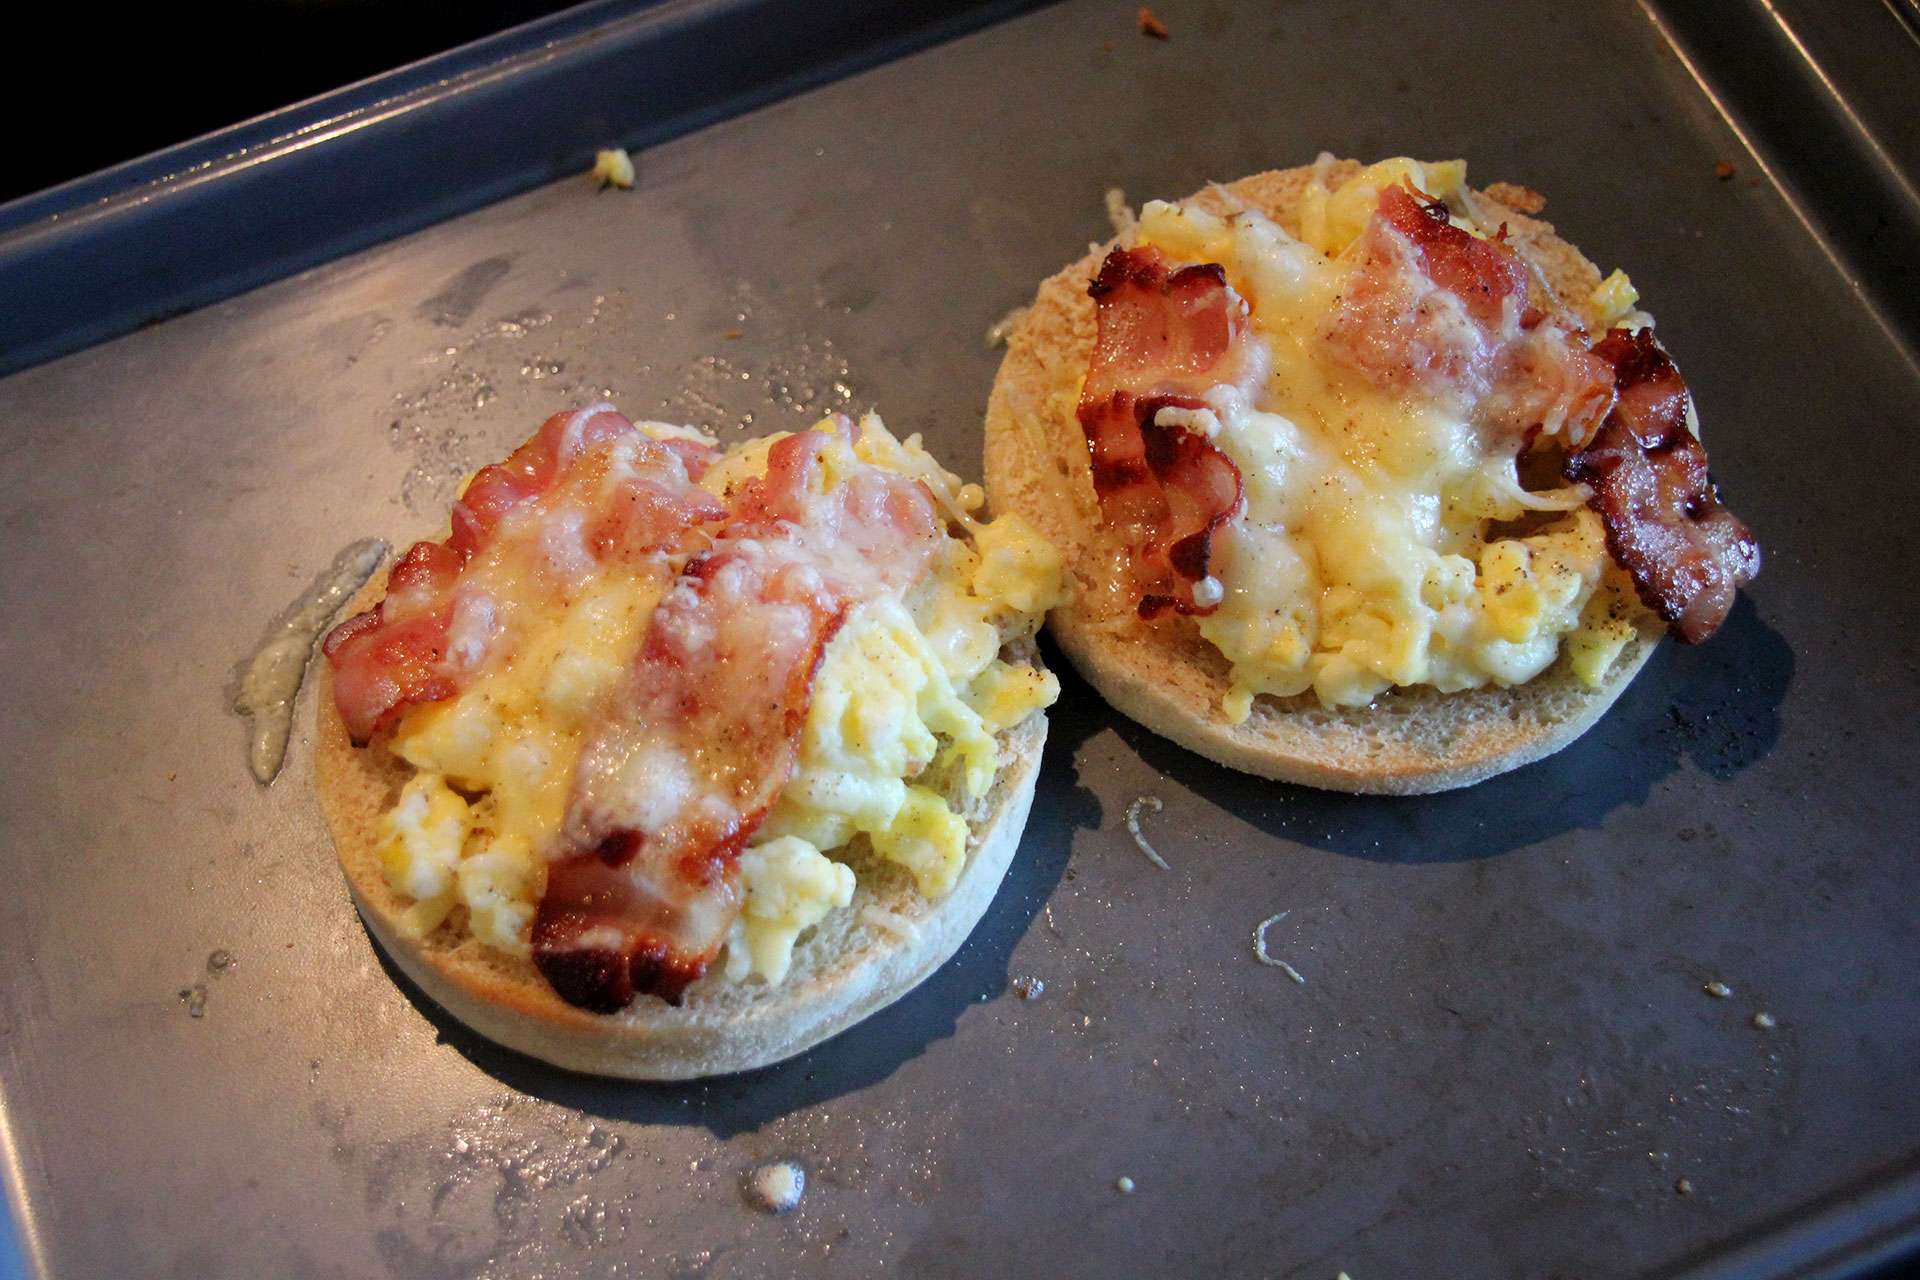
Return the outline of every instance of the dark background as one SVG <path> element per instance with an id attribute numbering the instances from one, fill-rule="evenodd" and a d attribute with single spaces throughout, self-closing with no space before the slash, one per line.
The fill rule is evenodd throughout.
<path id="1" fill-rule="evenodd" d="M 29 18 L 10 17 L 21 38 L 9 41 L 12 65 L 0 79 L 0 118 L 11 122 L 7 162 L 0 166 L 0 203 L 40 190 L 375 75 L 569 6 L 565 0 L 213 0 L 176 6 L 146 6 L 123 13 L 43 4 Z"/>

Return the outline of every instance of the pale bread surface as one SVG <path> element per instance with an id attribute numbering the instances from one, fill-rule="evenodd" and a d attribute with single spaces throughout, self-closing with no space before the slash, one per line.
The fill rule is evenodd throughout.
<path id="1" fill-rule="evenodd" d="M 968 860 L 953 891 L 936 902 L 921 896 L 908 872 L 869 853 L 840 856 L 856 865 L 857 885 L 851 908 L 837 910 L 800 938 L 787 979 L 775 986 L 756 979 L 735 983 L 712 971 L 689 987 L 679 1008 L 644 994 L 617 1015 L 597 1015 L 568 1004 L 554 992 L 532 962 L 480 943 L 452 920 L 420 940 L 403 937 L 397 923 L 412 901 L 393 892 L 378 856 L 379 819 L 396 801 L 413 768 L 386 749 L 383 735 L 365 748 L 354 748 L 332 698 L 331 668 L 322 660 L 317 692 L 314 782 L 350 891 L 364 921 L 387 955 L 437 1004 L 488 1039 L 558 1066 L 592 1074 L 639 1079 L 686 1079 L 748 1070 L 791 1058 L 906 994 L 952 955 L 984 914 L 1012 860 L 1031 805 L 1048 724 L 1038 710 L 998 737 L 1002 765 L 988 794 L 976 800 L 949 786 L 949 800 L 969 825 Z M 352 612 L 370 608 L 383 593 L 378 577 L 351 605 Z M 1028 640 L 1007 656 L 1038 663 L 1038 649 Z"/>
<path id="2" fill-rule="evenodd" d="M 1285 699 L 1259 696 L 1245 723 L 1229 724 L 1220 707 L 1230 687 L 1228 663 L 1189 619 L 1171 615 L 1149 624 L 1113 588 L 1119 547 L 1104 530 L 1076 408 L 1096 335 L 1096 310 L 1086 288 L 1114 243 L 1109 241 L 1045 282 L 1012 334 L 990 398 L 986 422 L 985 479 L 994 509 L 1024 514 L 1065 553 L 1077 588 L 1072 599 L 1049 614 L 1049 627 L 1071 662 L 1115 708 L 1163 736 L 1223 765 L 1273 779 L 1350 792 L 1416 795 L 1468 785 L 1546 756 L 1573 741 L 1602 715 L 1653 653 L 1661 628 L 1650 617 L 1594 689 L 1574 677 L 1565 656 L 1526 685 L 1443 694 L 1431 688 L 1394 688 L 1363 708 L 1325 708 L 1312 693 Z M 1510 242 L 1536 269 L 1535 290 L 1569 304 L 1587 297 L 1601 280 L 1599 270 L 1544 223 L 1481 194 L 1474 196 L 1482 222 L 1507 224 Z M 1299 210 L 1315 169 L 1305 167 L 1263 173 L 1197 193 L 1189 202 L 1220 216 L 1251 207 L 1298 236 Z M 1347 159 L 1326 170 L 1326 183 L 1335 189 L 1363 166 Z"/>

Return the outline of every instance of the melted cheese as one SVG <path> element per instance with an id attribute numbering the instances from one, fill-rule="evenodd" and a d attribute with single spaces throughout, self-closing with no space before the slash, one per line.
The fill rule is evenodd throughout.
<path id="1" fill-rule="evenodd" d="M 970 536 L 948 538 L 925 581 L 903 597 L 882 596 L 856 607 L 822 654 L 794 775 L 740 861 L 744 904 L 731 929 L 723 971 L 733 980 L 785 978 L 796 941 L 830 912 L 850 907 L 855 881 L 846 846 L 861 838 L 878 856 L 906 867 L 929 898 L 949 892 L 966 862 L 968 827 L 931 779 L 952 777 L 967 795 L 984 794 L 1000 765 L 994 736 L 1058 697 L 1052 674 L 998 657 L 1006 641 L 1030 634 L 1065 591 L 1061 556 L 1019 516 L 979 522 L 980 491 L 942 470 L 914 437 L 899 442 L 869 415 L 857 447 L 862 460 L 923 479 L 948 518 Z M 525 555 L 500 557 L 466 586 L 453 631 L 507 632 L 509 642 L 458 698 L 411 709 L 395 733 L 392 749 L 418 771 L 383 822 L 381 857 L 394 891 L 414 900 L 402 925 L 417 937 L 453 919 L 486 944 L 524 956 L 585 733 L 634 660 L 668 575 L 602 578 L 582 572 L 578 520 L 557 519 L 532 532 Z M 764 469 L 773 437 L 746 443 L 708 470 L 701 484 L 722 496 Z M 692 781 L 662 775 L 654 784 L 661 796 Z M 681 429 L 643 423 L 657 437 Z"/>
<path id="2" fill-rule="evenodd" d="M 1271 355 L 1270 373 L 1257 385 L 1216 387 L 1207 397 L 1210 434 L 1242 473 L 1246 510 L 1214 538 L 1213 573 L 1221 586 L 1220 607 L 1198 620 L 1200 631 L 1232 663 L 1232 687 L 1223 708 L 1236 722 L 1249 715 L 1254 696 L 1314 693 L 1328 706 L 1364 705 L 1392 686 L 1430 684 L 1444 691 L 1524 683 L 1553 663 L 1565 638 L 1578 676 L 1595 684 L 1634 631 L 1618 592 L 1599 523 L 1577 489 L 1529 495 L 1515 474 L 1511 445 L 1498 449 L 1472 418 L 1472 395 L 1442 384 L 1382 391 L 1327 354 L 1324 328 L 1361 265 L 1350 251 L 1373 214 L 1383 187 L 1407 179 L 1439 198 L 1462 188 L 1465 167 L 1394 160 L 1370 167 L 1333 192 L 1317 182 L 1306 195 L 1299 240 L 1254 211 L 1221 219 L 1198 209 L 1153 201 L 1142 212 L 1138 240 L 1180 260 L 1220 263 L 1233 289 L 1249 302 L 1253 335 Z M 1618 272 L 1596 291 L 1591 309 L 1614 319 L 1629 313 L 1637 295 Z M 1489 526 L 1540 510 L 1565 511 L 1524 537 L 1497 537 Z M 1429 324 L 1471 326 L 1459 299 L 1442 293 L 1431 299 Z"/>

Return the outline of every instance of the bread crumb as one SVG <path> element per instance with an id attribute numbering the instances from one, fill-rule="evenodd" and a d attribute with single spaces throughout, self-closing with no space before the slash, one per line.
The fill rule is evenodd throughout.
<path id="1" fill-rule="evenodd" d="M 1733 993 L 1732 988 L 1723 982 L 1716 980 L 1704 984 L 1703 991 L 1710 996 L 1717 999 L 1725 999 L 1731 997 Z"/>
<path id="2" fill-rule="evenodd" d="M 1754 1028 L 1762 1030 L 1771 1030 L 1777 1027 L 1777 1021 L 1773 1015 L 1765 1011 L 1755 1012 L 1750 1022 Z"/>
<path id="3" fill-rule="evenodd" d="M 599 149 L 591 176 L 603 187 L 614 186 L 629 190 L 634 184 L 635 170 L 630 155 L 623 148 Z"/>
<path id="4" fill-rule="evenodd" d="M 1485 194 L 1494 200 L 1520 213 L 1531 215 L 1541 213 L 1546 203 L 1546 198 L 1543 194 L 1522 185 L 1504 182 L 1494 182 L 1485 189 Z"/>
<path id="5" fill-rule="evenodd" d="M 1674 1190 L 1677 1194 L 1684 1195 L 1690 1195 L 1693 1191 L 1693 1187 L 1689 1179 L 1685 1177 L 1680 1177 L 1674 1185 Z"/>
<path id="6" fill-rule="evenodd" d="M 1150 8 L 1141 7 L 1138 12 L 1138 23 L 1141 33 L 1149 37 L 1164 40 L 1170 36 L 1169 28 Z"/>
<path id="7" fill-rule="evenodd" d="M 1715 176 L 1722 182 L 1730 180 L 1736 175 L 1736 167 L 1730 162 L 1722 160 L 1715 165 Z"/>
<path id="8" fill-rule="evenodd" d="M 723 338 L 730 340 L 736 340 L 743 336 L 742 330 L 738 329 L 728 329 L 723 334 Z"/>
<path id="9" fill-rule="evenodd" d="M 747 1185 L 748 1192 L 758 1206 L 771 1213 L 778 1214 L 787 1212 L 797 1206 L 804 1194 L 805 1180 L 804 1170 L 792 1162 L 777 1162 L 755 1168 L 749 1175 Z"/>
<path id="10" fill-rule="evenodd" d="M 1135 1189 L 1135 1184 L 1133 1178 L 1126 1176 L 1121 1176 L 1115 1183 L 1116 1190 L 1123 1194 L 1131 1194 Z"/>

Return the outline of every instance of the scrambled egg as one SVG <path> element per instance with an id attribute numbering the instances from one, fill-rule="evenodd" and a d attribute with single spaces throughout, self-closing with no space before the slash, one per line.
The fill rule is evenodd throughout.
<path id="1" fill-rule="evenodd" d="M 1057 551 L 1017 514 L 979 523 L 980 491 L 941 469 L 914 437 L 899 442 L 870 414 L 856 449 L 862 461 L 924 479 L 949 522 L 968 536 L 947 538 L 926 580 L 903 598 L 881 597 L 857 606 L 825 649 L 815 680 L 795 773 L 740 860 L 744 904 L 729 936 L 723 971 L 731 980 L 784 980 L 797 939 L 833 911 L 849 907 L 856 886 L 853 867 L 833 857 L 862 835 L 878 857 L 903 865 L 930 899 L 950 892 L 965 864 L 968 828 L 948 797 L 984 795 L 999 768 L 996 734 L 1055 701 L 1059 684 L 1049 672 L 1001 660 L 1003 643 L 1031 633 L 1064 592 L 1063 563 Z M 493 664 L 457 698 L 409 710 L 395 733 L 391 748 L 417 770 L 382 823 L 380 855 L 392 889 L 413 901 L 400 927 L 420 937 L 460 911 L 473 938 L 522 956 L 546 877 L 543 857 L 561 826 L 574 767 L 596 707 L 615 690 L 636 653 L 666 581 L 641 577 L 599 580 L 575 600 L 550 600 L 509 661 Z M 719 495 L 764 469 L 773 437 L 743 444 L 708 471 L 701 484 Z M 657 436 L 679 431 L 663 424 L 641 424 Z M 831 449 L 824 467 L 829 484 L 836 478 Z"/>
<path id="2" fill-rule="evenodd" d="M 1524 683 L 1551 665 L 1565 639 L 1575 674 L 1594 685 L 1634 633 L 1632 593 L 1607 554 L 1601 525 L 1577 487 L 1531 494 L 1520 483 L 1510 450 L 1489 449 L 1475 425 L 1444 395 L 1382 391 L 1342 372 L 1324 357 L 1318 335 L 1350 280 L 1350 255 L 1385 187 L 1406 180 L 1435 198 L 1459 196 L 1465 176 L 1462 162 L 1429 165 L 1398 158 L 1367 168 L 1333 191 L 1317 180 L 1305 195 L 1300 239 L 1253 211 L 1222 219 L 1197 209 L 1153 201 L 1142 212 L 1137 240 L 1182 260 L 1219 263 L 1250 310 L 1252 330 L 1271 357 L 1271 373 L 1253 397 L 1227 386 L 1208 394 L 1205 429 L 1241 471 L 1247 511 L 1214 539 L 1214 573 L 1224 591 L 1218 610 L 1198 620 L 1201 633 L 1231 661 L 1233 683 L 1222 710 L 1235 722 L 1246 719 L 1256 695 L 1293 696 L 1312 690 L 1327 706 L 1365 705 L 1391 686 L 1429 684 L 1445 691 Z M 1616 272 L 1595 290 L 1584 318 L 1596 328 L 1647 323 L 1626 275 Z M 1525 517 L 1540 523 L 1524 536 L 1494 536 L 1489 525 Z"/>

